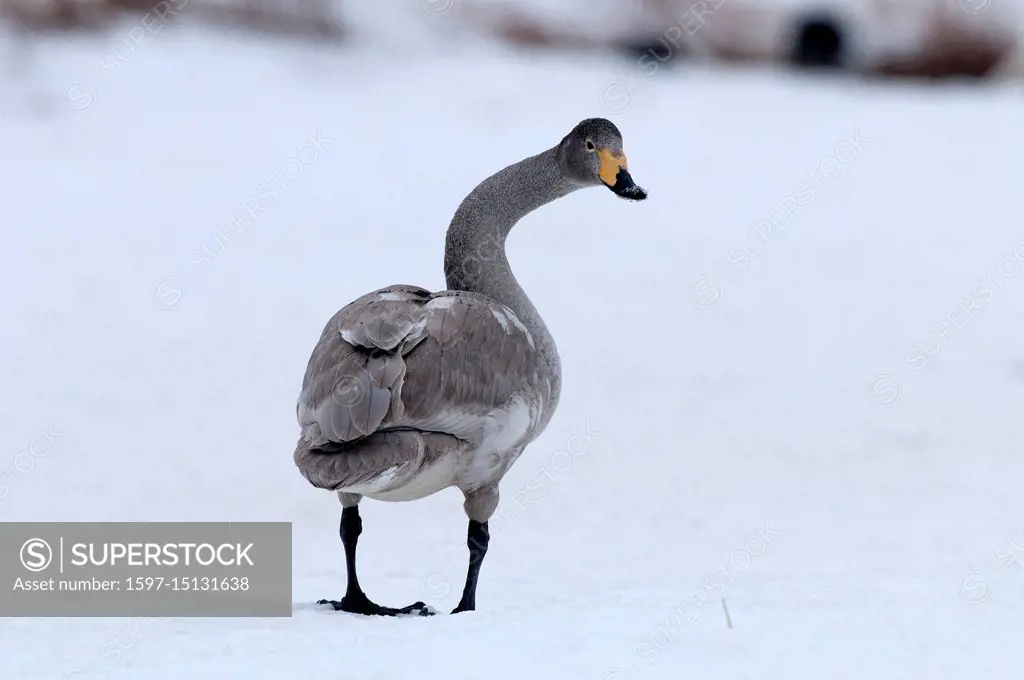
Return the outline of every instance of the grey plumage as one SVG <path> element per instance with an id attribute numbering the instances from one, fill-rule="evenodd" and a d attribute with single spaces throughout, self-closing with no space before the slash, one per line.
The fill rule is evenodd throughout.
<path id="1" fill-rule="evenodd" d="M 538 350 L 529 332 L 507 307 L 475 293 L 456 291 L 434 293 L 409 286 L 391 286 L 364 296 L 342 309 L 327 324 L 309 362 L 297 410 L 302 433 L 295 457 L 301 471 L 314 486 L 341 491 L 355 489 L 388 472 L 381 484 L 365 489 L 364 496 L 384 496 L 445 457 L 470 452 L 486 453 L 490 458 L 481 461 L 471 455 L 448 461 L 447 485 L 456 484 L 469 493 L 490 482 L 503 466 L 506 451 L 485 451 L 488 437 L 499 438 L 501 428 L 520 428 L 510 444 L 524 443 L 552 397 L 550 379 L 540 371 Z M 410 491 L 409 501 L 424 492 Z M 525 411 L 511 414 L 514 404 Z"/>
<path id="2" fill-rule="evenodd" d="M 606 119 L 589 119 L 580 123 L 555 147 L 507 167 L 482 182 L 462 201 L 447 230 L 444 266 L 448 290 L 435 293 L 410 285 L 395 285 L 366 294 L 344 307 L 327 323 L 309 360 L 297 406 L 300 435 L 293 458 L 302 475 L 314 486 L 337 491 L 344 507 L 352 509 L 363 496 L 389 501 L 416 500 L 453 485 L 466 495 L 465 511 L 472 521 L 485 524 L 498 504 L 498 483 L 527 445 L 543 432 L 558 405 L 561 388 L 561 367 L 556 345 L 538 312 L 512 274 L 505 252 L 505 241 L 512 227 L 526 214 L 577 189 L 604 184 L 622 198 L 641 200 L 647 194 L 633 183 L 626 167 L 619 130 Z M 472 608 L 472 595 L 465 595 L 460 609 Z"/>

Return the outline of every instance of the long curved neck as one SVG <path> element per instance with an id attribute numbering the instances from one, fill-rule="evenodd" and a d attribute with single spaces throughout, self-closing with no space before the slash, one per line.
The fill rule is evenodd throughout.
<path id="1" fill-rule="evenodd" d="M 464 200 L 455 213 L 447 232 L 445 254 L 445 271 L 447 287 L 451 290 L 461 290 L 480 293 L 510 308 L 529 330 L 556 383 L 560 386 L 559 358 L 554 340 L 538 312 L 515 278 L 506 256 L 506 239 L 514 225 L 529 213 L 546 204 L 566 195 L 581 187 L 565 179 L 559 171 L 558 146 L 504 168 L 479 184 Z M 552 399 L 557 399 L 557 388 Z"/>

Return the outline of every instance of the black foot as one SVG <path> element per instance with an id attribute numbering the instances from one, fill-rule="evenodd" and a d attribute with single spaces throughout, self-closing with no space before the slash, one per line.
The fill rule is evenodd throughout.
<path id="1" fill-rule="evenodd" d="M 451 614 L 455 614 L 470 611 L 475 611 L 475 607 L 469 606 L 460 605 L 453 610 L 452 610 Z"/>
<path id="2" fill-rule="evenodd" d="M 378 605 L 365 598 L 351 598 L 347 596 L 340 601 L 332 600 L 319 600 L 316 604 L 332 606 L 334 610 L 357 614 L 373 616 L 430 616 L 437 613 L 423 602 L 417 602 L 406 607 L 396 609 Z"/>

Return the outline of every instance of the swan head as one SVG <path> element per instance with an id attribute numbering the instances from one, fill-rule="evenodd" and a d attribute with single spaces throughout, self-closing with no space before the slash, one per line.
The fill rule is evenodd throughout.
<path id="1" fill-rule="evenodd" d="M 559 144 L 561 170 L 569 179 L 584 186 L 604 185 L 621 198 L 636 201 L 647 199 L 647 192 L 634 182 L 629 172 L 621 134 L 618 129 L 611 121 L 601 118 L 592 118 L 581 121 Z"/>

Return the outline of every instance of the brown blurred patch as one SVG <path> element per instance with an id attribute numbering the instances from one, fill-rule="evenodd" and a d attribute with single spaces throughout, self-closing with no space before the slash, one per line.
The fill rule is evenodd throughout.
<path id="1" fill-rule="evenodd" d="M 88 1 L 76 0 L 0 0 L 0 20 L 12 24 L 17 28 L 30 31 L 67 31 L 99 28 L 109 23 L 110 13 L 103 0 Z"/>
<path id="2" fill-rule="evenodd" d="M 943 12 L 935 12 L 924 47 L 915 54 L 902 58 L 883 61 L 871 74 L 884 77 L 905 77 L 931 79 L 958 77 L 984 78 L 988 76 L 1009 57 L 1017 42 L 1009 35 L 990 30 L 979 30 L 972 27 L 966 22 L 956 20 Z"/>
<path id="3" fill-rule="evenodd" d="M 468 19 L 473 20 L 499 38 L 510 43 L 531 47 L 552 47 L 589 48 L 600 46 L 602 42 L 593 40 L 581 33 L 573 32 L 547 25 L 518 11 L 473 5 L 464 11 L 464 16 Z"/>
<path id="4" fill-rule="evenodd" d="M 226 25 L 263 32 L 335 39 L 344 36 L 344 31 L 337 13 L 337 2 L 321 0 L 231 0 L 224 2 L 205 0 L 179 0 L 170 3 L 166 0 L 0 0 L 0 20 L 14 24 L 19 29 L 35 32 L 93 30 L 107 26 L 126 16 L 152 16 L 152 21 L 171 24 L 179 15 L 213 25 Z"/>

